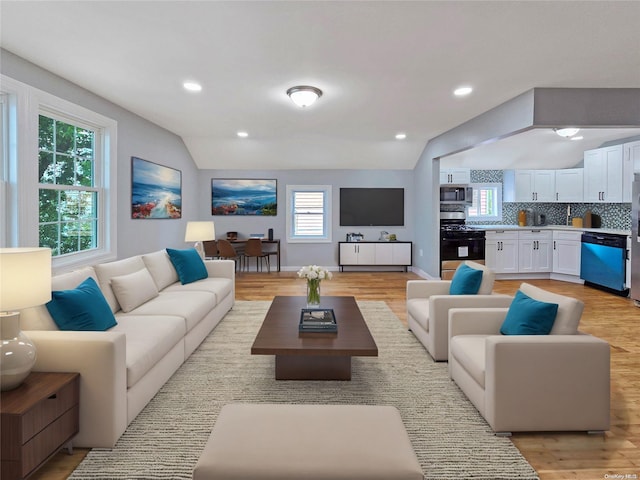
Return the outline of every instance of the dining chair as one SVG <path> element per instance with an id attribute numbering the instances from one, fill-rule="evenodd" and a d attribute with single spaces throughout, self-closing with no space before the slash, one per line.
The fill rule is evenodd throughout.
<path id="1" fill-rule="evenodd" d="M 216 242 L 215 240 L 210 240 L 212 241 L 203 241 L 204 253 L 205 258 L 208 259 L 214 259 L 219 258 L 219 254 Z"/>
<path id="2" fill-rule="evenodd" d="M 217 240 L 218 257 L 222 259 L 233 259 L 236 264 L 236 270 L 238 267 L 242 268 L 242 258 L 236 251 L 232 244 L 228 240 L 224 239 Z"/>
<path id="3" fill-rule="evenodd" d="M 258 271 L 258 262 L 260 265 L 260 271 L 262 271 L 262 264 L 263 260 L 266 260 L 268 271 L 270 274 L 270 268 L 269 253 L 262 250 L 262 243 L 261 239 L 255 238 L 251 238 L 247 240 L 243 257 L 244 257 L 245 266 L 248 272 L 249 266 L 249 258 L 256 258 L 256 271 Z"/>

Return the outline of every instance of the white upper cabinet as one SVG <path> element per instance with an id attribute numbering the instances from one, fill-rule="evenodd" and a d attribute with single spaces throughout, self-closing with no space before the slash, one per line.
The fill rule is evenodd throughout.
<path id="1" fill-rule="evenodd" d="M 505 201 L 526 202 L 554 202 L 556 197 L 555 176 L 555 170 L 511 170 L 504 172 L 505 196 Z M 513 191 L 511 192 L 507 191 L 510 187 Z"/>
<path id="2" fill-rule="evenodd" d="M 574 168 L 572 169 L 563 169 L 555 171 L 555 186 L 556 190 L 555 201 L 563 203 L 582 202 L 584 201 L 583 193 L 584 189 L 583 180 L 583 168 Z"/>
<path id="3" fill-rule="evenodd" d="M 633 173 L 640 173 L 640 141 L 623 144 L 623 202 L 632 202 L 631 188 L 633 180 Z"/>
<path id="4" fill-rule="evenodd" d="M 591 203 L 614 203 L 623 201 L 623 144 L 585 151 L 584 156 L 584 201 Z"/>
<path id="5" fill-rule="evenodd" d="M 446 168 L 440 170 L 440 184 L 468 184 L 471 182 L 470 169 L 468 168 Z"/>

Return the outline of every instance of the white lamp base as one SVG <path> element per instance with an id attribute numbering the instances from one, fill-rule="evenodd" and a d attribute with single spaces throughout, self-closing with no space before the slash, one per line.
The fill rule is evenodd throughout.
<path id="1" fill-rule="evenodd" d="M 20 329 L 20 312 L 7 312 L 5 313 L 0 313 L 0 390 L 4 391 L 13 389 L 19 386 L 29 374 L 35 363 L 36 359 L 36 348 L 30 340 Z"/>

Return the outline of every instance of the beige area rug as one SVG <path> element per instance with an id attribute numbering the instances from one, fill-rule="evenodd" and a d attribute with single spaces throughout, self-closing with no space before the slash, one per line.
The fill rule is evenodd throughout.
<path id="1" fill-rule="evenodd" d="M 508 439 L 496 436 L 466 397 L 448 377 L 446 363 L 434 363 L 421 345 L 401 323 L 384 302 L 358 302 L 379 349 L 379 357 L 354 358 L 352 362 L 353 373 L 351 382 L 325 381 L 274 381 L 274 357 L 250 355 L 250 348 L 271 302 L 238 301 L 233 309 L 131 424 L 113 450 L 93 449 L 73 473 L 70 479 L 189 479 L 222 405 L 236 402 L 279 403 L 358 404 L 393 405 L 399 409 L 426 479 L 485 479 L 490 480 L 538 479 L 537 474 Z"/>

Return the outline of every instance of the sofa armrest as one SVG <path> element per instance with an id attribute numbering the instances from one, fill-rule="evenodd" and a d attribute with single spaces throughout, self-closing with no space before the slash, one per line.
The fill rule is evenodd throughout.
<path id="1" fill-rule="evenodd" d="M 505 308 L 493 307 L 495 308 L 453 308 L 449 310 L 448 318 L 449 324 L 449 338 L 459 335 L 466 335 L 470 334 L 483 335 L 497 335 L 509 309 Z"/>
<path id="2" fill-rule="evenodd" d="M 119 332 L 64 331 L 24 331 L 36 347 L 37 359 L 33 371 L 60 372 L 80 372 L 80 431 L 73 441 L 75 446 L 112 448 L 127 426 L 127 382 L 125 333 Z"/>
<path id="3" fill-rule="evenodd" d="M 204 262 L 207 269 L 208 275 L 210 277 L 216 277 L 227 278 L 235 281 L 235 262 L 232 260 L 205 260 Z"/>
<path id="4" fill-rule="evenodd" d="M 516 336 L 493 336 L 486 339 L 486 368 L 485 372 L 486 412 L 487 419 L 496 431 L 511 431 L 516 424 L 518 430 L 608 430 L 610 423 L 610 347 L 606 341 L 589 335 L 538 335 Z"/>
<path id="5" fill-rule="evenodd" d="M 406 286 L 406 299 L 408 300 L 414 298 L 427 298 L 433 295 L 448 295 L 451 281 L 447 280 L 408 280 Z"/>

